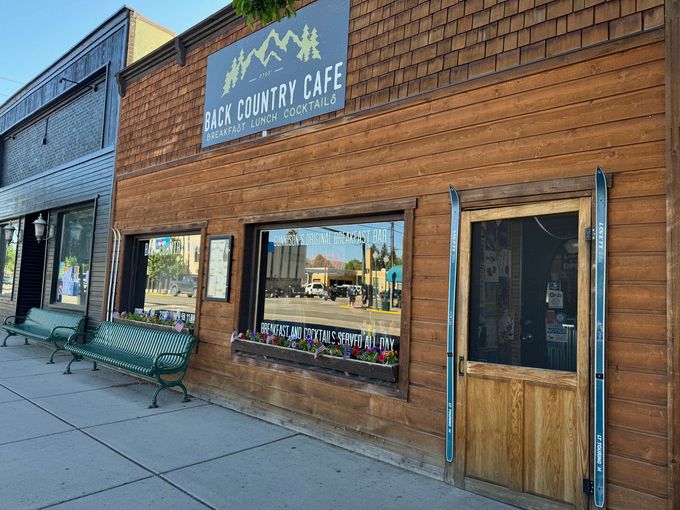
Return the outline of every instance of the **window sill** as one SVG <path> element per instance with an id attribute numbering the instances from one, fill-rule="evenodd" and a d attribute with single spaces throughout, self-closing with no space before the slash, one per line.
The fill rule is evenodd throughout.
<path id="1" fill-rule="evenodd" d="M 46 307 L 49 309 L 66 311 L 75 312 L 80 312 L 84 313 L 86 309 L 85 305 L 80 306 L 72 305 L 67 305 L 59 303 L 51 303 Z"/>
<path id="2" fill-rule="evenodd" d="M 345 388 L 358 390 L 382 396 L 407 400 L 406 394 L 399 388 L 398 383 L 360 375 L 351 375 L 347 372 L 314 364 L 302 363 L 296 360 L 284 359 L 285 354 L 274 350 L 291 351 L 293 355 L 299 353 L 291 349 L 281 348 L 256 342 L 246 342 L 235 340 L 232 344 L 232 359 L 236 362 L 297 376 L 307 379 L 312 377 L 320 381 Z M 359 363 L 369 365 L 377 365 L 355 360 L 345 360 L 337 357 L 337 361 L 348 363 Z M 383 365 L 388 370 L 393 369 L 398 375 L 399 365 Z M 250 349 L 250 345 L 244 346 L 245 343 L 250 344 L 255 344 L 255 349 Z M 258 346 L 264 348 L 261 352 L 254 352 Z M 299 354 L 307 354 L 313 359 L 313 354 L 301 352 Z M 330 358 L 326 356 L 317 359 L 317 360 Z"/>
<path id="3" fill-rule="evenodd" d="M 241 351 L 303 364 L 343 372 L 349 375 L 354 375 L 393 383 L 398 381 L 399 371 L 399 364 L 390 365 L 363 361 L 354 359 L 346 359 L 339 357 L 322 355 L 316 356 L 310 352 L 245 340 L 233 340 L 232 345 L 232 351 Z"/>

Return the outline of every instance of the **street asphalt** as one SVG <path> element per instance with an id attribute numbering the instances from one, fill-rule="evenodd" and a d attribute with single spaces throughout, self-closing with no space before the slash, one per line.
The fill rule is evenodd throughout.
<path id="1" fill-rule="evenodd" d="M 46 364 L 50 351 L 42 345 L 26 345 L 12 338 L 7 348 L 0 348 L 0 510 L 43 509 L 240 509 L 359 509 L 498 510 L 512 507 L 457 489 L 443 483 L 336 447 L 286 429 L 195 398 L 184 404 L 177 392 L 161 391 L 158 409 L 147 409 L 154 387 L 104 367 L 95 373 L 88 362 L 74 363 L 70 377 L 62 374 L 69 356 L 57 355 L 55 364 Z"/>

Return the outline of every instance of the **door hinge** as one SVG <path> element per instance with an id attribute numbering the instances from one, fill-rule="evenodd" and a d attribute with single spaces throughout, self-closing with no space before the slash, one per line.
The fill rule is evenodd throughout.
<path id="1" fill-rule="evenodd" d="M 593 480 L 587 479 L 583 479 L 583 492 L 587 494 L 594 494 L 594 484 Z"/>
<path id="2" fill-rule="evenodd" d="M 594 237 L 594 229 L 591 227 L 586 227 L 584 231 L 584 237 L 585 241 L 592 241 Z"/>

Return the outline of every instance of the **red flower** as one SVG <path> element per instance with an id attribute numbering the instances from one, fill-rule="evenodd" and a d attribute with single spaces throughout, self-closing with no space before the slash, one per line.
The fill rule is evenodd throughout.
<path id="1" fill-rule="evenodd" d="M 384 363 L 385 359 L 385 355 L 384 351 L 379 353 L 378 359 L 380 363 Z"/>
<path id="2" fill-rule="evenodd" d="M 277 336 L 275 336 L 272 341 L 273 344 L 278 345 L 279 343 L 279 337 Z"/>
<path id="3" fill-rule="evenodd" d="M 355 345 L 353 348 L 353 357 L 358 359 L 360 350 L 359 350 L 358 346 Z"/>

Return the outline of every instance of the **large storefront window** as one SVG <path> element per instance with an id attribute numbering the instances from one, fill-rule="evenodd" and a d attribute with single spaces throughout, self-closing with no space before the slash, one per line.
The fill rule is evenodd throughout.
<path id="1" fill-rule="evenodd" d="M 302 224 L 259 230 L 260 259 L 256 319 L 256 330 L 260 333 L 300 339 L 315 339 L 328 346 L 349 346 L 353 349 L 373 349 L 377 352 L 390 351 L 398 352 L 400 336 L 402 297 L 402 271 L 404 220 L 399 218 L 392 218 L 310 226 Z"/>
<path id="2" fill-rule="evenodd" d="M 137 238 L 135 242 L 135 259 L 132 271 L 132 300 L 128 312 L 171 321 L 181 319 L 190 325 L 194 323 L 198 290 L 198 279 L 201 256 L 201 234 L 169 234 L 164 236 Z"/>
<path id="3" fill-rule="evenodd" d="M 88 284 L 91 258 L 94 212 L 93 207 L 61 213 L 59 217 L 59 230 L 57 250 L 55 255 L 56 263 L 56 275 L 53 288 L 52 301 L 56 303 L 78 306 L 85 306 L 87 300 Z"/>

